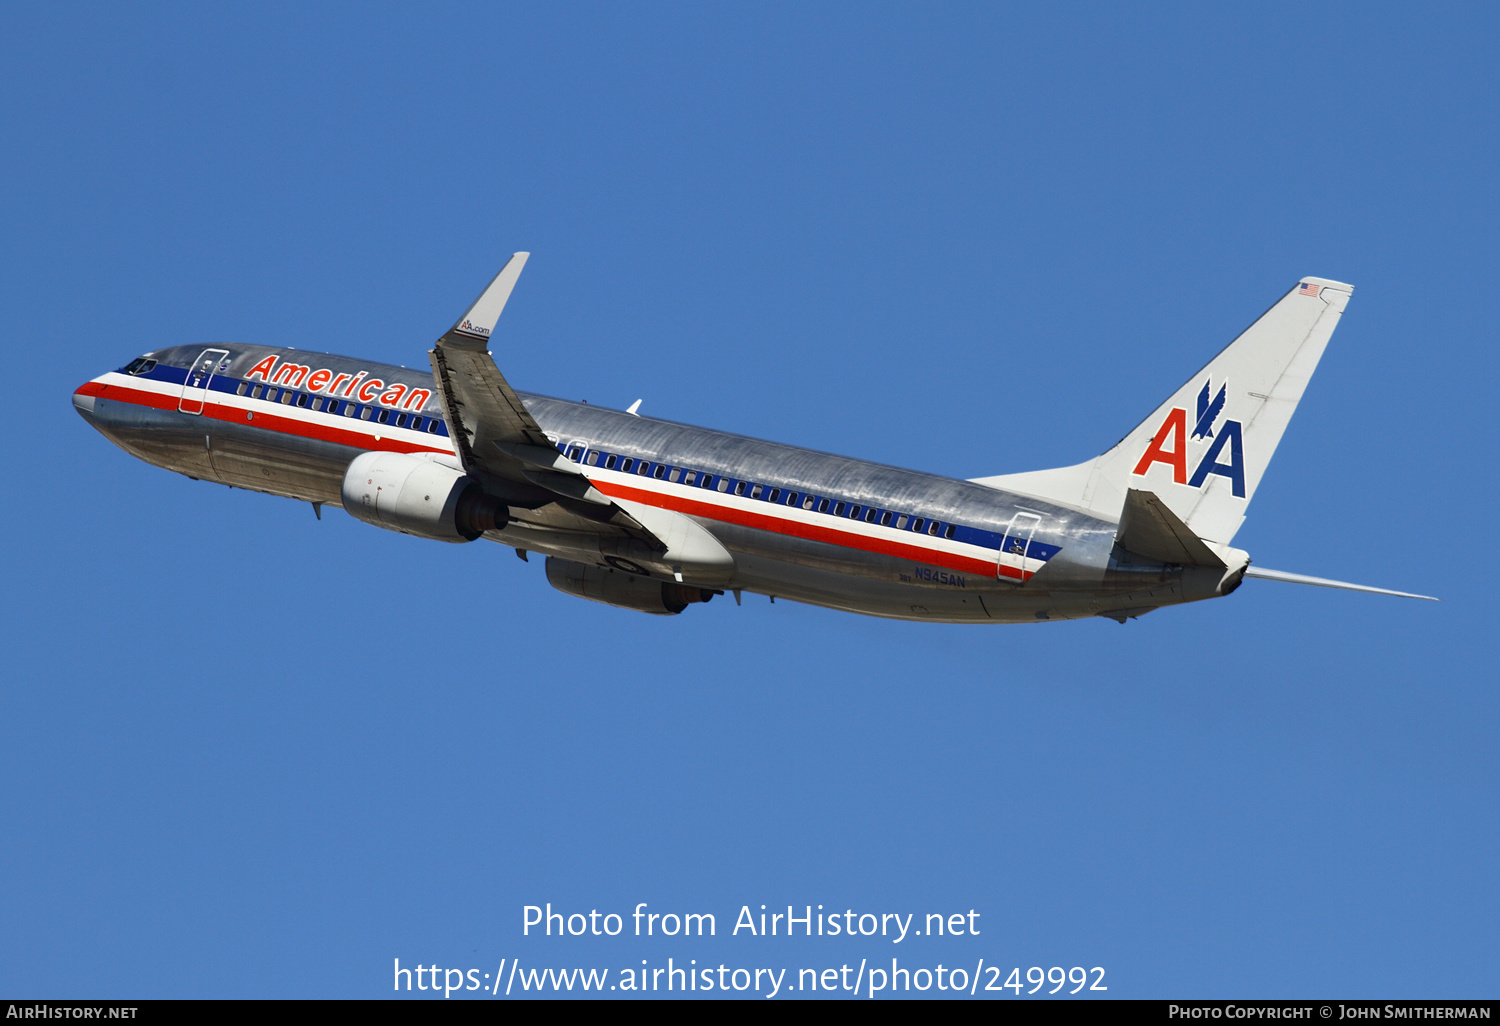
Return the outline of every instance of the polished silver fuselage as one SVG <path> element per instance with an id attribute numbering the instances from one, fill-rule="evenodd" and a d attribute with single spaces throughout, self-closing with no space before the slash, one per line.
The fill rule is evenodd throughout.
<path id="1" fill-rule="evenodd" d="M 581 471 L 605 491 L 674 508 L 711 532 L 734 557 L 728 588 L 882 617 L 972 623 L 1009 623 L 1131 613 L 1220 594 L 1220 573 L 1138 559 L 1115 546 L 1117 524 L 1066 506 L 973 483 L 522 392 L 526 407 L 564 454 L 575 453 Z M 297 350 L 225 344 L 212 348 L 214 368 L 194 379 L 206 347 L 177 347 L 150 354 L 157 366 L 147 374 L 106 373 L 80 388 L 73 401 L 88 422 L 122 448 L 146 462 L 200 479 L 330 506 L 341 504 L 341 486 L 352 459 L 369 450 L 453 454 L 429 372 Z M 517 549 L 597 564 L 609 549 L 575 517 L 545 502 L 513 506 L 513 521 L 484 536 Z M 403 384 L 406 392 L 386 408 L 374 393 L 336 384 L 340 413 L 328 414 L 307 379 L 266 399 L 271 383 L 246 376 L 270 357 L 300 360 L 341 380 Z M 683 480 L 633 478 L 614 468 L 618 465 L 682 468 Z M 768 501 L 773 492 L 811 505 L 787 510 Z M 1006 544 L 1019 553 L 1022 572 L 1004 569 Z M 716 483 L 707 490 L 686 484 L 687 471 Z M 939 531 L 931 536 L 893 525 L 920 523 Z M 420 430 L 396 426 L 396 412 Z M 832 512 L 848 509 L 868 522 Z"/>

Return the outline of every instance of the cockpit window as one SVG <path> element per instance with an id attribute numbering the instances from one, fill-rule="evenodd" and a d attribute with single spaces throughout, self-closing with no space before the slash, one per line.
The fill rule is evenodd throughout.
<path id="1" fill-rule="evenodd" d="M 149 359 L 145 357 L 139 357 L 132 361 L 124 368 L 124 372 L 131 375 L 139 375 L 149 372 L 157 366 L 157 361 L 153 359 Z"/>

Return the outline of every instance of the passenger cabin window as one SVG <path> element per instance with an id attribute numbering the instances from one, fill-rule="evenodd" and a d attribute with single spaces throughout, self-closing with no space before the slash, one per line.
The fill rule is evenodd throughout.
<path id="1" fill-rule="evenodd" d="M 802 503 L 802 508 L 806 510 L 812 510 L 814 503 L 814 497 L 810 496 L 806 496 Z"/>
<path id="2" fill-rule="evenodd" d="M 722 492 L 720 493 L 726 492 L 728 485 L 728 479 L 720 477 L 717 486 L 717 491 Z"/>
<path id="3" fill-rule="evenodd" d="M 912 523 L 911 527 L 911 531 L 920 533 L 924 522 L 922 518 L 915 518 Z"/>
<path id="4" fill-rule="evenodd" d="M 262 393 L 262 385 L 254 385 L 250 392 L 250 397 L 253 399 L 259 399 Z"/>
<path id="5" fill-rule="evenodd" d="M 642 476 L 646 476 L 649 474 L 651 467 L 650 463 L 646 461 L 640 461 L 637 468 L 638 475 Z"/>
<path id="6" fill-rule="evenodd" d="M 694 471 L 688 470 L 683 477 L 683 483 L 687 485 L 695 484 L 696 476 Z"/>
<path id="7" fill-rule="evenodd" d="M 798 494 L 794 492 L 788 492 L 786 496 L 785 502 L 787 506 L 796 507 L 798 500 Z"/>
<path id="8" fill-rule="evenodd" d="M 746 482 L 740 481 L 735 485 L 734 494 L 738 496 L 742 496 L 745 494 L 746 486 Z"/>
<path id="9" fill-rule="evenodd" d="M 428 422 L 427 431 L 430 433 L 437 433 L 441 422 L 438 418 L 433 418 Z"/>
<path id="10" fill-rule="evenodd" d="M 834 509 L 834 515 L 841 517 L 844 515 L 846 507 L 844 502 L 836 502 Z"/>
<path id="11" fill-rule="evenodd" d="M 870 508 L 866 510 L 864 518 L 865 522 L 870 523 L 875 522 L 877 515 L 877 510 L 873 508 Z"/>
<path id="12" fill-rule="evenodd" d="M 829 506 L 829 499 L 821 499 L 818 505 L 818 512 L 823 513 L 827 513 Z"/>
<path id="13" fill-rule="evenodd" d="M 620 470 L 624 473 L 631 473 L 634 463 L 633 459 L 626 458 L 621 461 Z"/>
<path id="14" fill-rule="evenodd" d="M 780 501 L 781 491 L 779 488 L 773 488 L 768 497 L 768 501 L 774 503 Z"/>
<path id="15" fill-rule="evenodd" d="M 266 390 L 265 397 L 266 401 L 273 402 L 277 399 L 278 393 L 278 389 L 268 387 Z"/>
<path id="16" fill-rule="evenodd" d="M 308 408 L 310 397 L 306 394 L 298 393 L 296 401 L 296 405 L 301 408 Z"/>
<path id="17" fill-rule="evenodd" d="M 282 392 L 280 400 L 281 404 L 290 405 L 295 395 L 292 391 L 287 390 Z"/>
<path id="18" fill-rule="evenodd" d="M 605 469 L 614 469 L 617 461 L 617 456 L 611 455 L 607 457 L 605 464 Z"/>
<path id="19" fill-rule="evenodd" d="M 581 457 L 582 453 L 581 447 L 574 446 L 569 449 L 567 455 L 568 459 L 574 462 L 578 462 Z"/>
<path id="20" fill-rule="evenodd" d="M 673 468 L 668 476 L 668 482 L 676 483 L 679 479 L 680 473 L 679 469 Z"/>
<path id="21" fill-rule="evenodd" d="M 908 519 L 906 515 L 901 515 L 897 517 L 895 526 L 899 530 L 905 529 Z"/>
<path id="22" fill-rule="evenodd" d="M 359 414 L 360 419 L 367 421 L 370 420 L 372 413 L 372 409 L 369 407 L 362 407 Z"/>
<path id="23" fill-rule="evenodd" d="M 666 469 L 664 465 L 656 465 L 652 475 L 656 479 L 662 479 Z"/>
<path id="24" fill-rule="evenodd" d="M 948 539 L 953 539 L 956 532 L 956 525 L 952 524 L 949 524 L 944 533 L 944 537 Z"/>
<path id="25" fill-rule="evenodd" d="M 406 416 L 403 412 L 396 415 L 396 426 L 401 427 L 405 426 Z"/>
<path id="26" fill-rule="evenodd" d="M 761 498 L 764 486 L 757 484 L 752 486 L 750 496 L 753 499 L 757 499 Z"/>
<path id="27" fill-rule="evenodd" d="M 599 456 L 598 452 L 590 452 L 585 462 L 588 466 L 593 466 L 597 465 Z"/>
<path id="28" fill-rule="evenodd" d="M 241 382 L 238 386 L 235 394 L 239 396 L 244 396 L 250 387 L 248 382 Z"/>
<path id="29" fill-rule="evenodd" d="M 314 411 L 318 411 L 322 409 L 324 404 L 324 399 L 320 397 L 316 397 L 312 399 L 311 407 Z"/>
<path id="30" fill-rule="evenodd" d="M 928 524 L 927 532 L 929 536 L 933 536 L 937 535 L 940 527 L 940 522 L 933 521 Z"/>

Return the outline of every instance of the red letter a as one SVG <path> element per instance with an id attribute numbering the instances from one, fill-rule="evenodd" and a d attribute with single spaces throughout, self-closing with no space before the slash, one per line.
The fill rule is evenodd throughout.
<path id="1" fill-rule="evenodd" d="M 269 374 L 276 361 L 277 357 L 274 355 L 267 357 L 255 365 L 245 376 L 247 380 L 259 376 L 264 381 L 270 381 Z"/>
<path id="2" fill-rule="evenodd" d="M 1186 410 L 1175 407 L 1166 418 L 1133 471 L 1133 475 L 1144 476 L 1154 462 L 1168 463 L 1173 469 L 1173 478 L 1176 483 L 1186 483 L 1186 430 L 1185 426 Z M 1174 448 L 1169 452 L 1162 447 L 1170 435 Z"/>

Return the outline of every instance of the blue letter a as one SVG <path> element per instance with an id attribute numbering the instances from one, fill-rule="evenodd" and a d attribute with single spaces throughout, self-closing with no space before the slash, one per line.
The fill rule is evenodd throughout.
<path id="1" fill-rule="evenodd" d="M 1230 478 L 1233 496 L 1245 498 L 1244 466 L 1241 423 L 1237 421 L 1226 421 L 1212 445 L 1198 466 L 1189 482 L 1190 487 L 1201 487 L 1210 473 Z M 1217 458 L 1227 441 L 1230 446 L 1230 463 L 1226 465 L 1218 463 Z"/>

